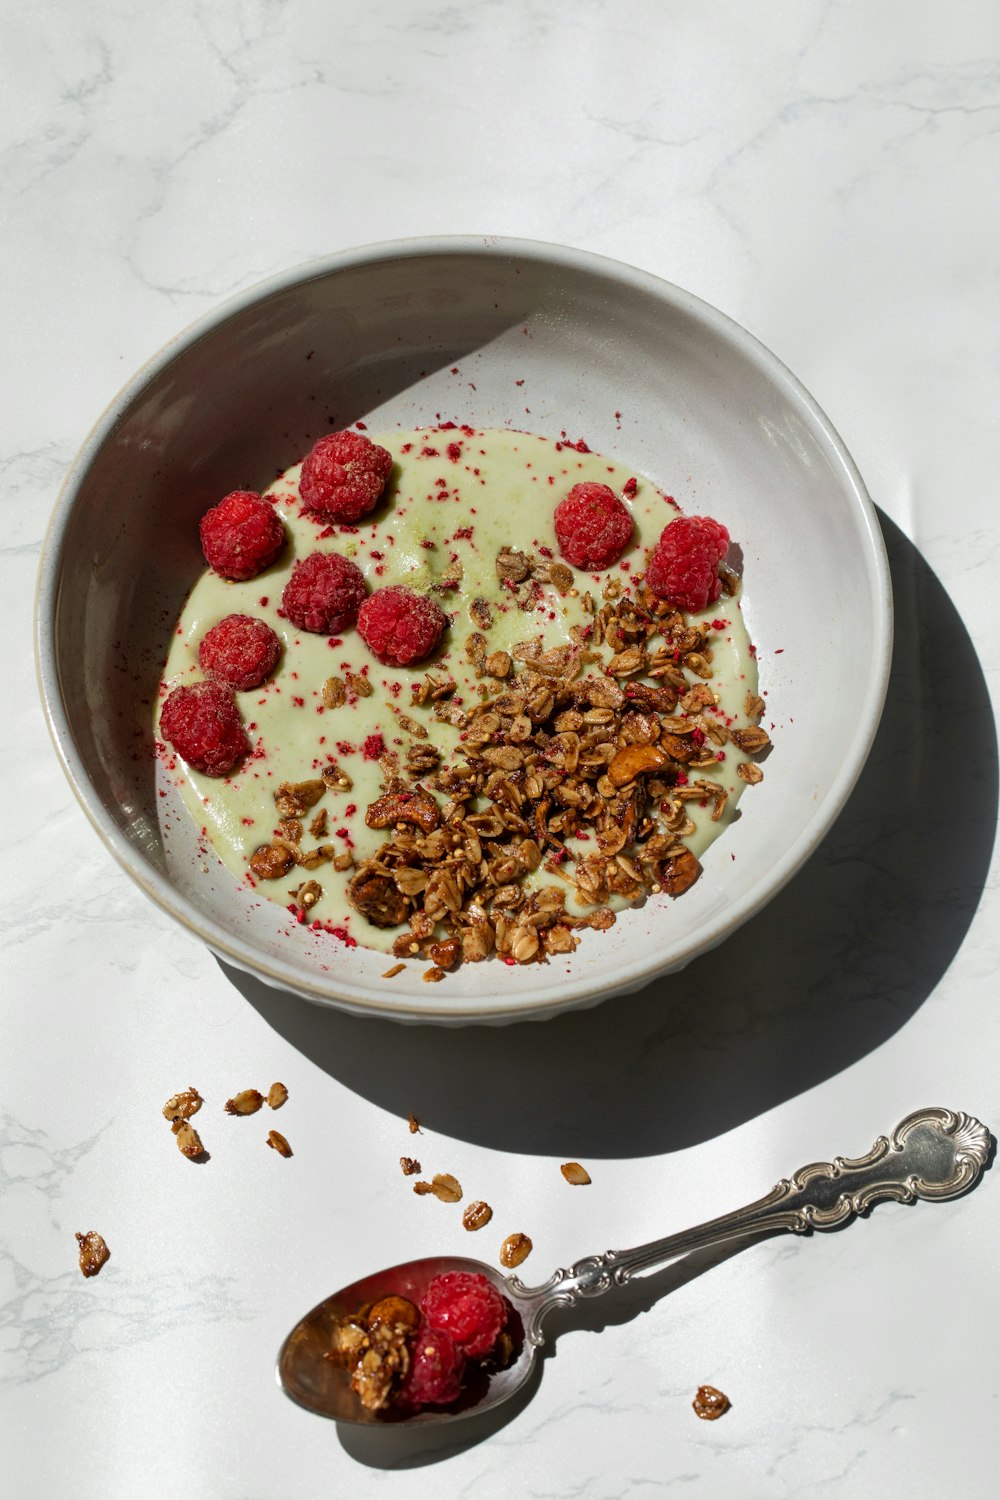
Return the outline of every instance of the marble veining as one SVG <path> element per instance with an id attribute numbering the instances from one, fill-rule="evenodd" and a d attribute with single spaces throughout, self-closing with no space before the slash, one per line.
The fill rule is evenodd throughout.
<path id="1" fill-rule="evenodd" d="M 754 0 L 579 0 L 377 0 L 363 8 L 317 0 L 86 7 L 46 0 L 0 14 L 0 188 L 4 209 L 4 403 L 0 463 L 6 788 L 0 946 L 0 1485 L 19 1497 L 130 1500 L 192 1492 L 228 1500 L 337 1494 L 575 1500 L 913 1497 L 992 1500 L 998 1389 L 995 1179 L 953 1204 L 884 1205 L 848 1230 L 687 1262 L 601 1316 L 562 1327 L 531 1394 L 506 1423 L 471 1424 L 446 1439 L 342 1433 L 284 1402 L 271 1377 L 277 1344 L 304 1309 L 364 1267 L 421 1251 L 479 1252 L 442 1205 L 411 1202 L 397 1171 L 409 1108 L 423 1116 L 422 1155 L 465 1176 L 534 1239 L 537 1279 L 593 1250 L 650 1239 L 748 1201 L 804 1162 L 862 1150 L 914 1107 L 940 1103 L 998 1127 L 997 670 L 996 362 L 1000 36 L 991 4 Z M 621 258 L 689 289 L 745 324 L 794 369 L 843 435 L 880 509 L 896 594 L 897 640 L 888 706 L 870 763 L 826 844 L 762 915 L 679 977 L 597 1011 L 530 1028 L 449 1036 L 317 1013 L 218 964 L 120 875 L 62 779 L 38 702 L 32 659 L 34 582 L 43 535 L 64 474 L 92 424 L 123 382 L 187 322 L 266 275 L 325 253 L 382 239 L 443 232 L 538 237 Z M 202 1167 L 181 1160 L 159 1114 L 163 1098 L 193 1081 L 211 1098 L 276 1077 L 292 1091 L 281 1120 L 296 1155 L 278 1160 L 252 1122 L 207 1115 L 215 1149 Z M 91 1282 L 79 1276 L 73 1232 L 105 1233 L 113 1258 Z M 699 1423 L 689 1403 L 704 1381 L 725 1389 L 734 1406 L 717 1424 Z M 593 1185 L 569 1190 L 557 1170 L 569 1156 L 588 1164 Z"/>

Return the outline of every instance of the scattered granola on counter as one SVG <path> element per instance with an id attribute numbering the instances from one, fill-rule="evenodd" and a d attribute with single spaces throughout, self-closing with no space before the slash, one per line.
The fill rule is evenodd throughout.
<path id="1" fill-rule="evenodd" d="M 89 1278 L 97 1275 L 110 1257 L 110 1252 L 106 1243 L 100 1234 L 91 1230 L 85 1233 L 77 1232 L 75 1236 L 79 1246 L 79 1266 L 84 1277 Z"/>
<path id="2" fill-rule="evenodd" d="M 505 1267 L 511 1269 L 521 1265 L 531 1252 L 534 1245 L 528 1236 L 519 1231 L 508 1236 L 503 1242 L 500 1249 L 499 1256 L 500 1263 Z"/>
<path id="3" fill-rule="evenodd" d="M 173 1122 L 178 1119 L 185 1120 L 189 1118 L 199 1110 L 204 1102 L 199 1093 L 192 1085 L 187 1090 L 173 1095 L 165 1104 L 162 1111 L 163 1115 L 168 1121 Z"/>
<path id="4" fill-rule="evenodd" d="M 463 1213 L 462 1219 L 463 1227 L 468 1231 L 477 1231 L 489 1223 L 493 1215 L 491 1207 L 484 1200 L 475 1200 L 468 1205 Z"/>
<path id="5" fill-rule="evenodd" d="M 287 1088 L 282 1082 L 276 1082 L 271 1085 L 267 1095 L 267 1104 L 272 1109 L 277 1109 L 283 1106 L 289 1097 Z"/>
<path id="6" fill-rule="evenodd" d="M 248 1089 L 240 1092 L 225 1102 L 224 1109 L 227 1114 L 242 1116 L 253 1114 L 260 1110 L 264 1103 L 264 1097 L 257 1089 Z"/>
<path id="7" fill-rule="evenodd" d="M 560 1168 L 561 1173 L 565 1180 L 572 1185 L 585 1185 L 590 1184 L 592 1180 L 588 1172 L 577 1162 L 566 1162 Z"/>
<path id="8" fill-rule="evenodd" d="M 196 1129 L 187 1120 L 175 1120 L 172 1127 L 175 1135 L 178 1148 L 182 1155 L 193 1160 L 206 1154 L 200 1137 Z"/>
<path id="9" fill-rule="evenodd" d="M 713 1386 L 707 1385 L 701 1385 L 698 1389 L 692 1405 L 697 1416 L 703 1420 L 715 1421 L 731 1408 L 731 1402 L 725 1394 Z"/>
<path id="10" fill-rule="evenodd" d="M 282 1134 L 272 1128 L 268 1133 L 267 1140 L 268 1146 L 277 1151 L 279 1155 L 287 1158 L 292 1156 L 292 1150 L 287 1140 Z"/>

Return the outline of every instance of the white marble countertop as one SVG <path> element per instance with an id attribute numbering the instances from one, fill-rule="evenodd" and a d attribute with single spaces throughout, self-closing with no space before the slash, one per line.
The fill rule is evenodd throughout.
<path id="1" fill-rule="evenodd" d="M 449 1447 L 403 1434 L 353 1434 L 295 1408 L 274 1386 L 272 1357 L 291 1322 L 334 1286 L 401 1254 L 457 1250 L 453 1221 L 407 1191 L 394 1162 L 410 1148 L 406 1111 L 422 1116 L 419 1155 L 524 1221 L 540 1274 L 589 1252 L 650 1239 L 746 1201 L 807 1160 L 860 1152 L 914 1107 L 942 1103 L 1000 1127 L 996 817 L 997 469 L 998 21 L 988 0 L 765 3 L 372 0 L 366 7 L 298 0 L 86 6 L 46 0 L 0 13 L 4 243 L 3 598 L 8 631 L 0 1149 L 0 1487 L 12 1497 L 357 1496 L 733 1497 L 991 1497 L 998 1377 L 995 1172 L 960 1202 L 881 1207 L 846 1231 L 695 1257 L 561 1333 L 534 1392 L 508 1419 L 458 1428 Z M 149 904 L 104 851 L 64 781 L 44 729 L 32 668 L 32 594 L 40 544 L 63 472 L 93 421 L 127 376 L 171 335 L 234 291 L 309 257 L 376 240 L 448 232 L 504 234 L 567 243 L 627 260 L 691 290 L 749 327 L 799 374 L 844 436 L 884 517 L 898 610 L 894 682 L 874 755 L 844 815 L 815 858 L 764 914 L 677 979 L 589 1013 L 501 1031 L 402 1029 L 328 1013 L 240 980 Z M 292 1092 L 280 1122 L 297 1150 L 288 1163 L 220 1131 L 205 1169 L 177 1171 L 158 1106 L 190 1081 L 211 1099 L 280 1076 Z M 101 1230 L 114 1257 L 95 1281 L 80 1278 L 73 1232 Z M 734 1407 L 715 1425 L 696 1420 L 690 1398 L 706 1380 L 727 1391 Z M 559 1161 L 586 1161 L 593 1187 L 557 1192 Z"/>

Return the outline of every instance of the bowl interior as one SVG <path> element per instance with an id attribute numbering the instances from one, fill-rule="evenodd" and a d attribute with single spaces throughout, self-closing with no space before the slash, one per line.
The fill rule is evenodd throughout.
<path id="1" fill-rule="evenodd" d="M 448 241 L 405 244 L 341 256 L 257 289 L 180 337 L 126 388 L 90 438 L 67 479 L 43 559 L 39 595 L 39 664 L 53 734 L 76 791 L 111 849 L 153 898 L 229 960 L 280 986 L 361 1011 L 421 1019 L 508 1019 L 546 1014 L 636 987 L 715 944 L 774 894 L 816 845 L 844 801 L 868 751 L 885 692 L 890 612 L 886 567 L 874 514 L 853 466 L 823 416 L 784 367 L 736 325 L 683 292 L 642 273 L 575 252 L 511 242 Z M 261 488 L 326 432 L 361 418 L 373 429 L 454 421 L 579 438 L 650 477 L 690 513 L 715 515 L 727 525 L 744 556 L 744 611 L 757 648 L 774 740 L 762 783 L 741 799 L 739 819 L 709 850 L 702 879 L 678 903 L 653 900 L 604 934 L 587 934 L 575 956 L 543 967 L 466 966 L 436 987 L 423 984 L 416 969 L 385 982 L 386 958 L 290 926 L 282 909 L 238 890 L 181 816 L 165 848 L 163 803 L 154 784 L 150 714 L 172 624 L 202 567 L 196 522 L 230 488 Z"/>

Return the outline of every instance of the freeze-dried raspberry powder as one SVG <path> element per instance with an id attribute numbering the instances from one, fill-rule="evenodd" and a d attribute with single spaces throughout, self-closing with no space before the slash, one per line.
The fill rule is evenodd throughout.
<path id="1" fill-rule="evenodd" d="M 215 681 L 201 681 L 179 686 L 172 690 L 163 703 L 160 718 L 160 734 L 192 768 L 211 776 L 225 776 L 251 749 L 230 685 Z"/>
<path id="2" fill-rule="evenodd" d="M 465 1356 L 446 1331 L 432 1328 L 424 1321 L 418 1329 L 411 1346 L 409 1370 L 399 1390 L 398 1403 L 416 1408 L 427 1405 L 447 1405 L 461 1394 Z"/>
<path id="3" fill-rule="evenodd" d="M 274 507 L 257 492 L 233 491 L 205 513 L 199 524 L 200 540 L 205 557 L 213 571 L 230 580 L 241 581 L 253 578 L 276 559 L 284 544 L 284 529 L 282 521 Z"/>
<path id="4" fill-rule="evenodd" d="M 448 622 L 447 617 L 434 599 L 402 585 L 394 585 L 376 591 L 364 601 L 358 615 L 358 630 L 368 647 L 381 662 L 390 665 L 406 666 L 422 661 L 434 651 Z"/>
<path id="5" fill-rule="evenodd" d="M 697 613 L 719 599 L 722 587 L 718 567 L 728 551 L 730 539 L 726 527 L 709 517 L 679 516 L 665 527 L 647 565 L 645 580 L 651 592 L 680 610 Z"/>
<path id="6" fill-rule="evenodd" d="M 299 628 L 313 633 L 334 635 L 356 622 L 359 610 L 366 595 L 366 585 L 362 572 L 353 562 L 334 552 L 315 552 L 296 563 L 282 595 L 282 606 L 290 621 Z"/>
<path id="7" fill-rule="evenodd" d="M 328 519 L 352 523 L 369 513 L 381 497 L 392 468 L 393 458 L 388 450 L 374 443 L 364 434 L 352 431 L 339 431 L 320 439 L 303 461 L 299 487 L 303 505 Z"/>
<path id="8" fill-rule="evenodd" d="M 267 623 L 259 618 L 240 614 L 228 615 L 207 632 L 199 646 L 199 664 L 205 675 L 227 683 L 236 690 L 245 691 L 259 686 L 274 670 L 280 651 L 280 639 Z"/>
<path id="9" fill-rule="evenodd" d="M 560 550 L 564 558 L 575 567 L 588 570 L 606 569 L 620 557 L 632 536 L 633 522 L 630 512 L 608 485 L 594 482 L 583 482 L 573 486 L 554 511 L 555 531 Z"/>
<path id="10" fill-rule="evenodd" d="M 446 1330 L 469 1358 L 478 1359 L 485 1357 L 495 1345 L 497 1338 L 507 1319 L 507 1309 L 501 1294 L 487 1277 L 478 1273 L 452 1272 L 435 1277 L 429 1284 L 421 1305 L 428 1322 L 433 1328 Z"/>

